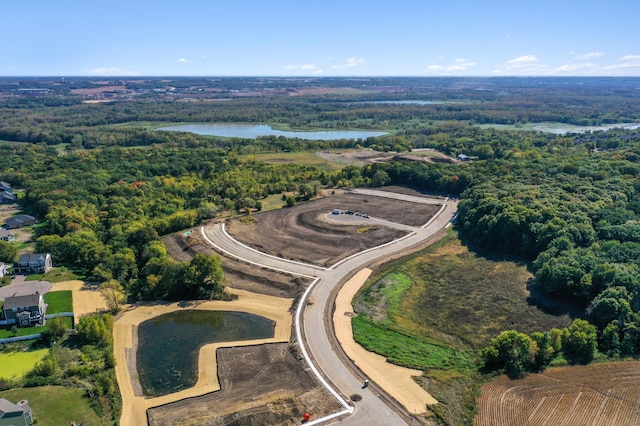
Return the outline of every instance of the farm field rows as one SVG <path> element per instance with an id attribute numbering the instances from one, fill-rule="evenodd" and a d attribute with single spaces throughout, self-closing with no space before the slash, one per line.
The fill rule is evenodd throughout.
<path id="1" fill-rule="evenodd" d="M 595 426 L 626 425 L 640 425 L 640 363 L 633 361 L 612 363 L 581 366 L 550 368 L 543 373 L 530 375 L 520 380 L 512 380 L 505 376 L 501 376 L 484 385 L 479 402 L 479 411 L 476 420 L 478 426 L 537 425 L 579 426 L 587 424 Z"/>

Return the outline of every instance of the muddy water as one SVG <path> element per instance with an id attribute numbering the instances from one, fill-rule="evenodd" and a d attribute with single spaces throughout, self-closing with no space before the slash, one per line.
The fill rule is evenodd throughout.
<path id="1" fill-rule="evenodd" d="M 274 336 L 275 324 L 266 318 L 251 314 L 240 312 L 185 310 L 159 316 L 139 324 L 138 333 L 137 368 L 141 385 L 146 396 L 158 396 L 176 392 L 195 385 L 197 378 L 198 354 L 201 346 L 211 343 L 269 338 Z"/>

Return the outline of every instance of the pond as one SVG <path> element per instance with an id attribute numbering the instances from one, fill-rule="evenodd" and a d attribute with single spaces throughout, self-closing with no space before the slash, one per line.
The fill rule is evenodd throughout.
<path id="1" fill-rule="evenodd" d="M 202 135 L 225 137 L 235 137 L 249 139 L 254 139 L 260 136 L 283 136 L 289 138 L 296 138 L 308 140 L 326 140 L 353 139 L 365 139 L 369 137 L 383 136 L 389 132 L 357 130 L 306 131 L 282 131 L 273 129 L 271 126 L 264 124 L 186 124 L 163 127 L 156 130 L 190 132 Z"/>
<path id="2" fill-rule="evenodd" d="M 634 130 L 640 128 L 640 123 L 627 123 L 611 124 L 596 126 L 580 126 L 556 122 L 541 122 L 539 123 L 528 123 L 520 125 L 485 124 L 478 125 L 479 127 L 486 128 L 494 128 L 500 130 L 531 130 L 560 135 L 563 135 L 569 133 L 583 133 L 597 131 L 605 131 L 616 128 L 621 128 L 630 130 Z"/>
<path id="3" fill-rule="evenodd" d="M 199 351 L 202 346 L 210 343 L 239 341 L 270 338 L 274 336 L 275 324 L 271 320 L 252 314 L 240 312 L 185 310 L 162 315 L 141 323 L 138 328 L 137 369 L 143 392 L 146 396 L 160 396 L 179 391 L 194 386 L 197 381 Z"/>

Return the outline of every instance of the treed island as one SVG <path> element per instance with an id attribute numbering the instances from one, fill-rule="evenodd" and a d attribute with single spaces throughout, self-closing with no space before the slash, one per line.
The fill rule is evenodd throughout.
<path id="1" fill-rule="evenodd" d="M 640 337 L 640 78 L 93 78 L 0 78 L 0 212 L 3 228 L 0 235 L 0 292 L 22 280 L 54 283 L 44 297 L 48 314 L 75 311 L 78 301 L 55 283 L 79 281 L 99 294 L 105 310 L 72 318 L 62 315 L 30 328 L 9 320 L 13 309 L 2 309 L 0 333 L 0 396 L 12 404 L 27 399 L 39 424 L 64 424 L 82 418 L 85 424 L 119 424 L 122 401 L 114 367 L 113 328 L 124 308 L 167 301 L 231 300 L 239 266 L 219 252 L 191 250 L 200 243 L 194 231 L 204 224 L 235 220 L 250 226 L 266 212 L 282 211 L 361 188 L 386 188 L 459 199 L 457 216 L 438 241 L 421 250 L 379 265 L 354 299 L 352 325 L 355 341 L 393 363 L 422 371 L 416 382 L 439 401 L 413 420 L 431 425 L 581 424 L 578 419 L 593 418 L 594 424 L 634 423 L 638 417 Z M 237 128 L 260 125 L 275 132 L 256 136 L 203 134 L 172 127 L 187 125 Z M 52 267 L 30 270 L 38 255 L 52 259 Z M 0 293 L 0 305 L 17 303 L 13 292 Z M 306 282 L 296 281 L 287 297 L 299 297 Z M 265 287 L 278 280 L 263 277 Z M 27 341 L 13 338 L 38 334 Z"/>

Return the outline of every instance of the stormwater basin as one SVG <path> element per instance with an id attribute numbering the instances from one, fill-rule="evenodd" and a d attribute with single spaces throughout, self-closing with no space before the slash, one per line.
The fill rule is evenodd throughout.
<path id="1" fill-rule="evenodd" d="M 276 324 L 267 318 L 243 312 L 212 311 L 200 310 L 184 310 L 158 316 L 141 323 L 138 328 L 138 344 L 136 356 L 137 369 L 140 383 L 145 396 L 159 396 L 177 392 L 195 385 L 198 375 L 198 357 L 200 348 L 205 344 L 273 338 Z"/>

